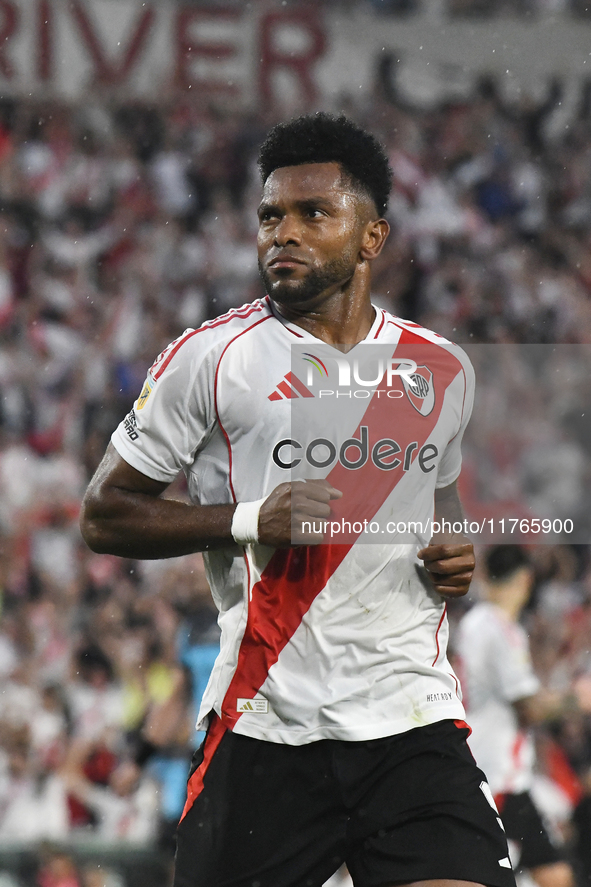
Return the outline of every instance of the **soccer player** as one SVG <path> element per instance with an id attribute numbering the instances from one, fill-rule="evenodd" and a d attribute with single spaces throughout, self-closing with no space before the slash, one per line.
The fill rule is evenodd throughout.
<path id="1" fill-rule="evenodd" d="M 469 743 L 478 763 L 486 773 L 508 837 L 512 861 L 516 868 L 527 869 L 540 887 L 571 887 L 573 880 L 572 870 L 552 840 L 529 793 L 532 782 L 535 751 L 529 727 L 558 712 L 564 700 L 559 694 L 542 690 L 532 666 L 527 635 L 518 621 L 531 595 L 533 570 L 525 550 L 516 545 L 499 545 L 488 550 L 485 561 L 486 571 L 485 599 L 469 610 L 460 623 L 457 644 L 468 719 L 473 731 Z"/>
<path id="2" fill-rule="evenodd" d="M 466 594 L 474 567 L 473 547 L 465 537 L 431 538 L 430 520 L 455 521 L 463 517 L 455 486 L 461 464 L 460 443 L 473 403 L 473 372 L 462 350 L 438 335 L 371 306 L 371 268 L 390 231 L 384 216 L 392 178 L 384 152 L 375 138 L 347 119 L 320 113 L 275 126 L 260 150 L 263 196 L 259 209 L 258 257 L 267 296 L 183 334 L 156 359 L 132 411 L 120 425 L 86 495 L 82 517 L 83 535 L 94 550 L 136 558 L 163 558 L 204 549 L 212 594 L 220 612 L 221 650 L 201 706 L 200 719 L 208 734 L 194 761 L 178 837 L 175 887 L 318 887 L 346 861 L 356 887 L 420 884 L 451 887 L 473 883 L 502 887 L 514 885 L 506 842 L 483 777 L 467 748 L 459 686 L 446 655 L 448 630 L 445 598 Z M 350 401 L 344 441 L 296 439 L 291 424 L 291 403 L 318 395 L 307 384 L 302 355 L 292 360 L 292 345 L 303 346 L 321 371 L 318 348 L 331 346 L 338 365 L 362 343 L 379 345 L 395 358 L 417 353 L 416 371 L 408 378 L 393 373 L 366 385 L 371 399 Z M 361 532 L 343 544 L 331 544 L 321 522 L 357 513 L 370 518 L 413 517 L 415 543 L 388 538 L 369 545 Z M 168 500 L 161 495 L 183 469 L 194 505 Z M 292 480 L 291 470 L 305 464 L 310 471 L 303 481 Z"/>

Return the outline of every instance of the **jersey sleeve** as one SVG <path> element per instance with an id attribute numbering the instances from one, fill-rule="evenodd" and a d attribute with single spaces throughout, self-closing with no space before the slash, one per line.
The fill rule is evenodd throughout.
<path id="1" fill-rule="evenodd" d="M 439 464 L 436 488 L 440 489 L 450 485 L 457 479 L 460 473 L 462 461 L 461 446 L 464 433 L 471 416 L 474 402 L 475 382 L 475 374 L 471 363 L 466 354 L 462 350 L 461 355 L 463 382 L 462 403 L 460 413 L 460 424 L 457 432 L 447 446 Z"/>
<path id="2" fill-rule="evenodd" d="M 210 402 L 209 363 L 207 357 L 200 357 L 192 343 L 187 342 L 195 331 L 187 330 L 181 337 L 170 345 L 157 359 L 149 371 L 142 390 L 131 411 L 114 431 L 111 440 L 119 455 L 134 468 L 152 479 L 166 483 L 172 482 L 180 471 L 193 463 L 196 453 L 208 434 L 213 422 L 214 411 Z"/>
<path id="3" fill-rule="evenodd" d="M 540 689 L 540 683 L 533 670 L 527 637 L 520 625 L 508 625 L 495 632 L 492 641 L 493 647 L 491 651 L 498 682 L 498 689 L 503 699 L 507 702 L 512 703 L 520 699 L 534 695 Z"/>

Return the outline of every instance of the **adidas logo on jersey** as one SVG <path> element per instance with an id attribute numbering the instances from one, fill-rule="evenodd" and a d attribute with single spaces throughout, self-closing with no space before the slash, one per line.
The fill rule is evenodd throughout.
<path id="1" fill-rule="evenodd" d="M 268 713 L 268 700 L 261 698 L 250 699 L 242 698 L 237 698 L 237 712 L 241 713 L 245 712 L 258 713 Z"/>
<path id="2" fill-rule="evenodd" d="M 271 401 L 287 399 L 292 399 L 300 397 L 314 397 L 314 394 L 290 371 L 267 398 Z"/>

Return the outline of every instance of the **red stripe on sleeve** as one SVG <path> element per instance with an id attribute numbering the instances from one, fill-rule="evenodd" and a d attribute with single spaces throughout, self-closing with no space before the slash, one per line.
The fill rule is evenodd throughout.
<path id="1" fill-rule="evenodd" d="M 215 320 L 207 322 L 199 328 L 184 334 L 170 344 L 157 358 L 150 369 L 155 380 L 159 379 L 171 361 L 182 345 L 194 336 L 198 334 L 226 324 L 237 319 L 247 319 L 251 314 L 262 311 L 265 307 L 262 303 L 258 302 L 251 305 L 245 306 L 246 310 L 242 309 L 234 309 L 226 314 Z"/>

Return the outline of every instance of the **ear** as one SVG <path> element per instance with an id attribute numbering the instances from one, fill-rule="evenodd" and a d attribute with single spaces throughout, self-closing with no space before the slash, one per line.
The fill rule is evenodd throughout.
<path id="1" fill-rule="evenodd" d="M 362 259 L 369 261 L 375 259 L 379 255 L 390 232 L 390 227 L 387 221 L 383 219 L 373 220 L 367 223 L 363 234 L 362 243 L 359 254 Z"/>

